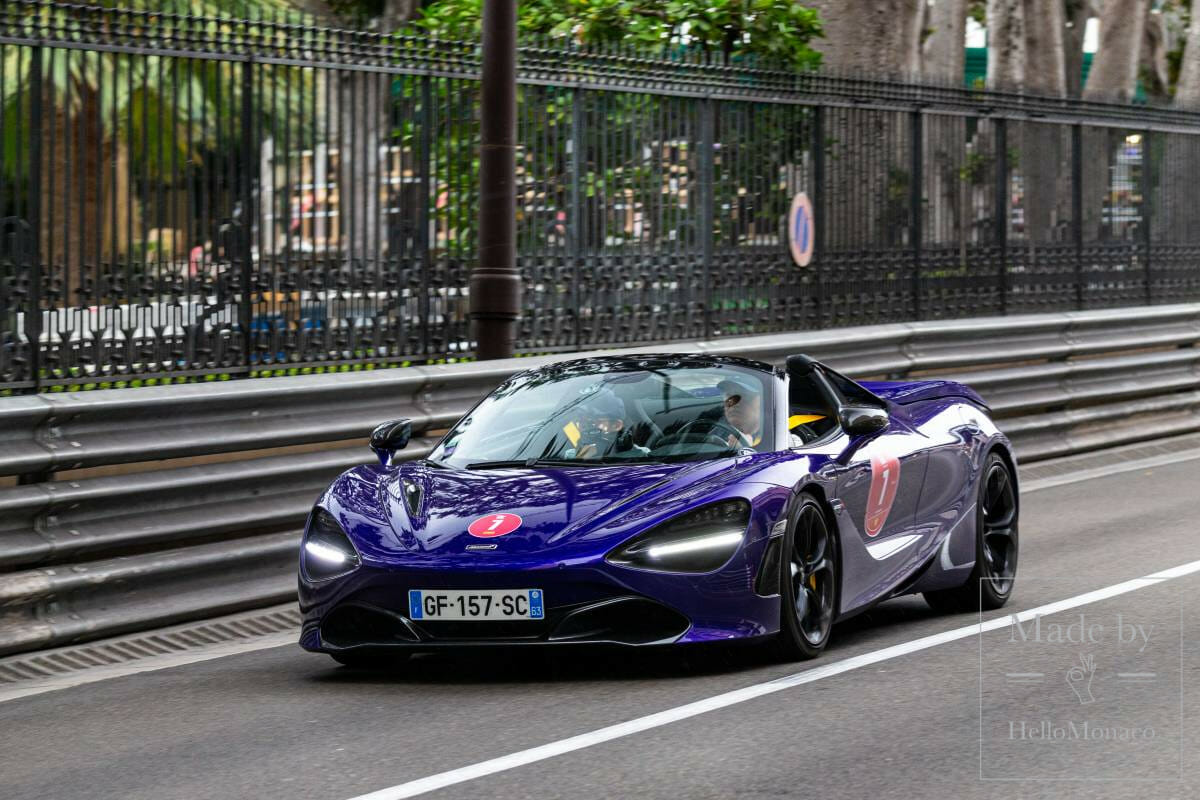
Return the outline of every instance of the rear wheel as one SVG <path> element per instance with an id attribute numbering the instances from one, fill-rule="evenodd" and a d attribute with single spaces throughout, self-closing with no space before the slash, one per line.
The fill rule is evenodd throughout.
<path id="1" fill-rule="evenodd" d="M 986 459 L 980 483 L 977 505 L 977 537 L 975 566 L 965 584 L 958 588 L 924 593 L 927 602 L 935 611 L 962 612 L 998 609 L 1006 604 L 1012 593 L 1017 567 L 1018 543 L 1018 509 L 1016 489 L 1009 466 L 1000 455 L 991 452 Z"/>
<path id="2" fill-rule="evenodd" d="M 354 669 L 373 670 L 382 670 L 399 667 L 409 660 L 409 654 L 384 651 L 360 651 L 353 650 L 345 652 L 331 653 L 330 656 L 341 665 Z"/>
<path id="3" fill-rule="evenodd" d="M 829 639 L 834 618 L 837 593 L 837 551 L 831 529 L 819 504 L 812 496 L 802 495 L 790 526 L 784 537 L 780 581 L 781 609 L 780 631 L 775 645 L 780 656 L 789 660 L 812 659 L 823 651 Z"/>

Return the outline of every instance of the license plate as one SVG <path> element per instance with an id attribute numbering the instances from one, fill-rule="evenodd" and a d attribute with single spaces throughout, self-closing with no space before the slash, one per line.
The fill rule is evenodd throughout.
<path id="1" fill-rule="evenodd" d="M 409 617 L 414 620 L 459 621 L 516 620 L 522 619 L 535 620 L 544 619 L 543 592 L 539 589 L 521 589 L 517 590 L 409 590 Z"/>

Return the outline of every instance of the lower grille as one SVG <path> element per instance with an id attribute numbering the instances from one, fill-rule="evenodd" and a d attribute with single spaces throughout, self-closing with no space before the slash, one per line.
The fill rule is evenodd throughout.
<path id="1" fill-rule="evenodd" d="M 336 648 L 342 648 L 366 645 L 388 645 L 417 642 L 419 638 L 405 618 L 387 611 L 366 605 L 348 604 L 338 607 L 328 614 L 321 624 L 320 633 L 322 642 Z"/>
<path id="2" fill-rule="evenodd" d="M 644 598 L 619 598 L 614 600 L 582 608 L 568 615 L 550 636 L 550 640 L 559 642 L 578 641 L 600 641 L 624 644 L 647 644 L 672 641 L 687 631 L 690 626 L 689 621 L 679 613 L 660 604 Z"/>
<path id="3" fill-rule="evenodd" d="M 654 601 L 639 597 L 620 597 L 593 603 L 549 608 L 545 620 L 515 620 L 468 622 L 456 621 L 414 621 L 397 613 L 359 602 L 346 603 L 330 612 L 320 625 L 321 640 L 327 646 L 337 649 L 374 646 L 467 643 L 519 644 L 544 642 L 567 643 L 602 642 L 635 645 L 672 641 L 687 631 L 691 624 L 683 615 Z"/>

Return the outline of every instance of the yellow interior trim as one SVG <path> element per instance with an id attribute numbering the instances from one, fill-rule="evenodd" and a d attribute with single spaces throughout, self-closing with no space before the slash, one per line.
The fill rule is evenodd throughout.
<path id="1" fill-rule="evenodd" d="M 789 430 L 803 424 L 814 422 L 825 418 L 825 415 L 801 414 L 803 415 L 793 415 L 788 418 L 788 426 Z"/>
<path id="2" fill-rule="evenodd" d="M 568 422 L 563 428 L 564 433 L 567 437 L 573 446 L 577 446 L 581 437 L 581 432 L 577 425 L 573 422 Z"/>

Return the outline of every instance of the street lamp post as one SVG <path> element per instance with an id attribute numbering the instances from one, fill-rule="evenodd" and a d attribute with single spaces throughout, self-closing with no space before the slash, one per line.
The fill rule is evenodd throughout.
<path id="1" fill-rule="evenodd" d="M 515 173 L 516 139 L 516 0 L 484 0 L 482 22 L 482 55 L 479 244 L 479 260 L 470 278 L 470 314 L 477 357 L 482 360 L 513 356 L 521 298 L 521 280 L 516 268 L 515 226 L 516 198 Z"/>

